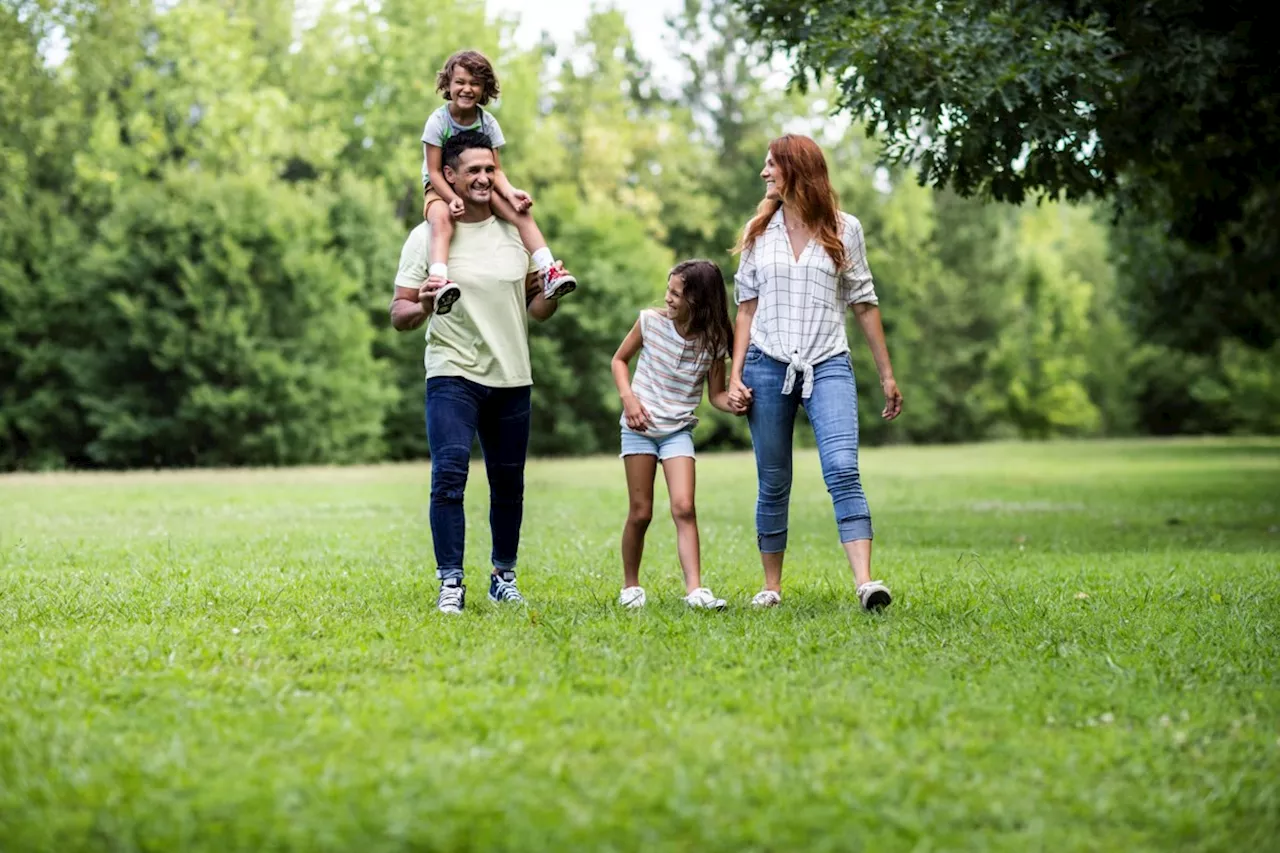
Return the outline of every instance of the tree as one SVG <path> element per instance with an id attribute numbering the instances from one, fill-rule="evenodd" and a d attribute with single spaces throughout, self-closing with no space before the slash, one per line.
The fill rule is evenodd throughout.
<path id="1" fill-rule="evenodd" d="M 774 49 L 790 52 L 800 85 L 816 77 L 833 79 L 839 92 L 838 107 L 867 119 L 869 128 L 883 136 L 888 157 L 919 164 L 921 182 L 1016 203 L 1030 196 L 1114 198 L 1120 209 L 1163 224 L 1170 243 L 1204 255 L 1193 275 L 1145 284 L 1159 306 L 1175 305 L 1175 329 L 1194 310 L 1212 305 L 1217 322 L 1202 347 L 1223 334 L 1235 334 L 1264 347 L 1280 335 L 1280 302 L 1274 292 L 1280 269 L 1276 245 L 1277 195 L 1280 185 L 1280 71 L 1274 41 L 1248 5 L 1175 0 L 1154 3 L 1131 0 L 1051 0 L 1039 3 L 1011 3 L 999 0 L 859 0 L 798 4 L 787 0 L 738 0 L 756 34 Z M 1147 328 L 1167 327 L 1170 310 L 1150 312 Z"/>

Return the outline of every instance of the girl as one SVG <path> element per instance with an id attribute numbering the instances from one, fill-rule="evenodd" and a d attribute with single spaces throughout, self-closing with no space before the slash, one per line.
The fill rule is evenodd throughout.
<path id="1" fill-rule="evenodd" d="M 461 294 L 457 284 L 448 280 L 447 258 L 454 229 L 453 218 L 463 215 L 463 203 L 443 177 L 442 147 L 449 137 L 465 130 L 477 130 L 489 137 L 498 166 L 492 205 L 497 216 L 517 226 L 523 243 L 542 273 L 544 296 L 553 300 L 576 289 L 576 281 L 553 256 L 541 232 L 529 211 L 534 202 L 527 193 L 512 186 L 501 169 L 497 151 L 506 143 L 501 128 L 492 114 L 483 109 L 500 91 L 495 73 L 488 59 L 477 51 L 460 51 L 451 56 L 437 75 L 437 90 L 447 102 L 429 116 L 422 135 L 423 153 L 424 218 L 431 224 L 428 279 L 437 289 L 433 313 L 445 316 Z"/>
<path id="2" fill-rule="evenodd" d="M 725 361 L 733 346 L 723 276 L 714 262 L 693 259 L 677 265 L 669 274 L 664 310 L 645 309 L 612 358 L 613 374 L 624 409 L 621 421 L 621 446 L 631 505 L 622 536 L 624 585 L 618 602 L 628 608 L 644 607 L 647 598 L 638 578 L 646 531 L 652 517 L 653 490 L 657 463 L 663 464 L 677 536 L 678 553 L 685 579 L 687 605 L 694 608 L 723 609 L 726 603 L 701 584 L 699 542 L 694 501 L 695 475 L 692 431 L 698 420 L 693 414 L 702 397 L 702 385 L 705 379 L 712 405 L 731 413 L 725 382 Z M 639 352 L 634 381 L 629 377 L 629 362 Z"/>
<path id="3" fill-rule="evenodd" d="M 787 134 L 770 143 L 761 174 L 765 193 L 755 216 L 747 224 L 737 248 L 742 257 L 735 279 L 738 308 L 730 381 L 730 403 L 736 408 L 750 407 L 748 418 L 758 470 L 757 535 L 765 586 L 751 601 L 758 608 L 780 604 L 782 565 L 787 542 L 789 500 L 792 481 L 792 439 L 798 407 L 804 406 L 815 435 L 824 478 L 833 503 L 840 538 L 856 584 L 856 594 L 863 608 L 876 611 L 892 603 L 889 588 L 871 576 L 872 524 L 859 473 L 857 395 L 845 329 L 845 311 L 852 311 L 872 352 L 886 402 L 881 417 L 895 419 L 903 407 L 885 342 L 878 302 L 867 262 L 863 229 L 857 218 L 840 211 L 821 148 L 809 137 Z"/>

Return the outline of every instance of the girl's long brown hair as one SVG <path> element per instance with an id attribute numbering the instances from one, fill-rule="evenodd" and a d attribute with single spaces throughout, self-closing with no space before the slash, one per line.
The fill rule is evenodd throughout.
<path id="1" fill-rule="evenodd" d="M 719 267 L 711 261 L 698 259 L 681 262 L 670 270 L 669 276 L 679 276 L 683 283 L 683 297 L 690 309 L 689 332 L 693 335 L 699 346 L 711 359 L 722 358 L 731 352 L 733 333 L 728 313 L 725 283 Z"/>
<path id="2" fill-rule="evenodd" d="M 824 155 L 817 143 L 807 136 L 788 134 L 773 140 L 769 146 L 775 169 L 775 182 L 782 200 L 762 199 L 755 215 L 746 225 L 734 253 L 740 253 L 753 245 L 764 232 L 775 213 L 785 203 L 799 211 L 805 225 L 813 231 L 816 240 L 827 251 L 838 272 L 844 271 L 847 261 L 843 244 L 837 194 L 831 184 Z"/>

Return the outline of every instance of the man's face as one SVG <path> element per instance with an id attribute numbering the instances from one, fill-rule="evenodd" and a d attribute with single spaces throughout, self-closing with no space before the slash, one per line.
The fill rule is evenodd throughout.
<path id="1" fill-rule="evenodd" d="M 453 186 L 455 192 L 468 203 L 476 205 L 485 205 L 490 204 L 496 170 L 492 149 L 472 148 L 462 152 L 456 168 L 446 166 L 444 172 L 445 179 Z"/>

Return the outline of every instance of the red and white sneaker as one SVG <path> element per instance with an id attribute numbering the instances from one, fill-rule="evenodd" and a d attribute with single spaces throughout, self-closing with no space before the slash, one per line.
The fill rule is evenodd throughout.
<path id="1" fill-rule="evenodd" d="M 547 271 L 544 275 L 544 296 L 548 299 L 557 299 L 570 293 L 577 288 L 577 281 L 575 277 L 564 269 L 562 262 L 557 261 Z"/>
<path id="2" fill-rule="evenodd" d="M 441 316 L 446 315 L 450 312 L 455 302 L 457 302 L 461 295 L 461 291 L 457 284 L 451 281 L 447 281 L 444 286 L 437 291 L 434 298 L 434 313 Z"/>

